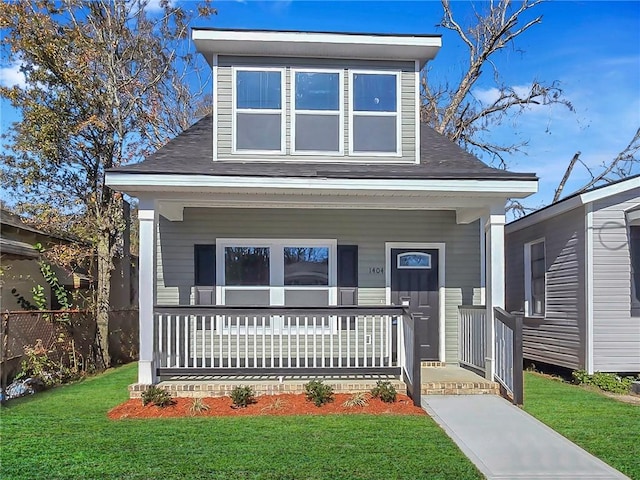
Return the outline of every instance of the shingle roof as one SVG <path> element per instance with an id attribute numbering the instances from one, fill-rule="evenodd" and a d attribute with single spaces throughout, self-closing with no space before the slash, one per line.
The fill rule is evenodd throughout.
<path id="1" fill-rule="evenodd" d="M 469 179 L 516 180 L 536 180 L 535 174 L 510 172 L 488 166 L 425 124 L 421 125 L 421 164 L 325 163 L 291 163 L 224 160 L 213 161 L 213 134 L 212 115 L 207 115 L 140 163 L 110 169 L 109 172 L 149 174 L 239 176 L 278 177 L 368 178 Z"/>

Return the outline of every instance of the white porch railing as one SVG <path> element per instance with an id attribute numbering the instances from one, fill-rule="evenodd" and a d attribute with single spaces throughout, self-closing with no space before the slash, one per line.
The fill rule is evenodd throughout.
<path id="1" fill-rule="evenodd" d="M 459 362 L 464 365 L 484 371 L 485 367 L 486 347 L 486 306 L 459 306 Z"/>
<path id="2" fill-rule="evenodd" d="M 522 349 L 522 314 L 510 314 L 500 308 L 494 308 L 495 326 L 495 369 L 494 380 L 501 384 L 508 397 L 516 404 L 522 404 L 523 396 L 523 381 L 522 370 L 523 366 Z M 485 374 L 486 338 L 487 319 L 485 306 L 459 306 L 459 363 Z"/>
<path id="3" fill-rule="evenodd" d="M 155 361 L 160 374 L 195 374 L 202 373 L 251 374 L 260 371 L 273 374 L 308 371 L 379 371 L 399 368 L 398 362 L 393 359 L 392 323 L 403 316 L 403 307 L 368 308 L 364 307 L 322 307 L 314 308 L 264 307 L 249 308 L 241 307 L 155 307 Z"/>
<path id="4" fill-rule="evenodd" d="M 522 316 L 510 314 L 500 308 L 494 309 L 496 319 L 495 326 L 495 378 L 506 390 L 516 404 L 522 404 L 523 396 L 523 370 L 522 343 Z"/>

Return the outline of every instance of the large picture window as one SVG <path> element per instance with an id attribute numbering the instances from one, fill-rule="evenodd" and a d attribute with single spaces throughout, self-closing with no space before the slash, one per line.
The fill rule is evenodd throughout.
<path id="1" fill-rule="evenodd" d="M 525 278 L 526 314 L 533 316 L 544 316 L 546 308 L 546 271 L 545 244 L 545 240 L 538 240 L 525 245 Z"/>
<path id="2" fill-rule="evenodd" d="M 283 82 L 285 72 L 281 69 L 255 69 L 243 68 L 234 70 L 234 117 L 235 151 L 284 153 L 283 128 L 284 91 Z"/>
<path id="3" fill-rule="evenodd" d="M 298 153 L 342 153 L 342 139 L 343 121 L 342 114 L 343 96 L 342 73 L 338 71 L 307 71 L 293 70 L 292 75 L 293 87 L 292 118 L 293 152 Z"/>
<path id="4" fill-rule="evenodd" d="M 399 142 L 399 102 L 398 98 L 400 74 L 396 72 L 380 73 L 352 71 L 350 79 L 351 90 L 351 112 L 350 149 L 352 154 L 382 154 L 387 155 L 400 153 Z"/>
<path id="5" fill-rule="evenodd" d="M 337 263 L 336 240 L 233 239 L 217 239 L 216 244 L 217 267 L 218 303 L 228 305 L 249 305 L 326 306 L 336 304 Z"/>

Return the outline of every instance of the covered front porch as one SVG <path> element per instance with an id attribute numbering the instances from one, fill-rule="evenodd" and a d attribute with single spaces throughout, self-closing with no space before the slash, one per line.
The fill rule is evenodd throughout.
<path id="1" fill-rule="evenodd" d="M 139 197 L 140 241 L 140 365 L 137 389 L 179 375 L 200 376 L 269 375 L 274 378 L 302 375 L 321 377 L 336 375 L 390 375 L 404 382 L 409 390 L 420 391 L 420 363 L 458 365 L 461 339 L 458 308 L 465 304 L 484 305 L 486 327 L 481 341 L 485 346 L 483 374 L 491 381 L 494 375 L 494 308 L 504 305 L 504 207 L 507 197 L 528 195 L 529 181 L 447 181 L 399 179 L 352 181 L 319 178 L 256 183 L 251 178 L 235 179 L 235 188 L 229 188 L 230 179 L 193 178 L 170 185 L 142 185 L 139 175 L 110 179 L 110 183 Z"/>

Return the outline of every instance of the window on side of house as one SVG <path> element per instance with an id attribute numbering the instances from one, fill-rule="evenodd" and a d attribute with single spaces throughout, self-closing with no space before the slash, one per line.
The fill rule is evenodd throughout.
<path id="1" fill-rule="evenodd" d="M 543 239 L 525 244 L 525 310 L 527 315 L 534 316 L 544 316 L 546 309 L 546 271 L 545 248 L 545 241 Z"/>
<path id="2" fill-rule="evenodd" d="M 399 72 L 364 72 L 352 71 L 350 78 L 350 91 L 351 95 L 350 104 L 350 153 L 357 155 L 400 155 L 400 115 L 399 86 L 400 76 Z"/>
<path id="3" fill-rule="evenodd" d="M 234 152 L 284 154 L 284 122 L 285 116 L 283 112 L 285 103 L 284 70 L 280 68 L 237 68 L 233 70 L 234 133 Z"/>
<path id="4" fill-rule="evenodd" d="M 629 242 L 631 266 L 632 282 L 631 281 L 632 295 L 632 306 L 634 313 L 640 314 L 640 224 L 638 225 L 631 225 L 629 228 Z"/>
<path id="5" fill-rule="evenodd" d="M 326 71 L 292 70 L 291 74 L 292 82 L 292 149 L 294 153 L 311 154 L 342 154 L 343 150 L 342 134 L 343 130 L 343 76 L 341 71 Z"/>

